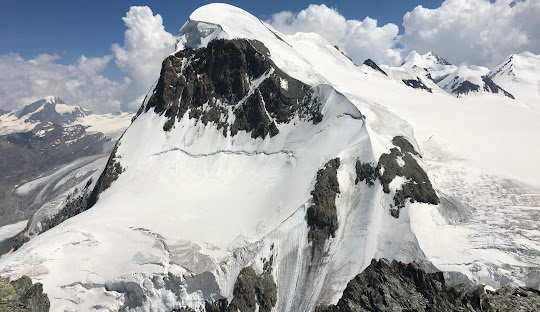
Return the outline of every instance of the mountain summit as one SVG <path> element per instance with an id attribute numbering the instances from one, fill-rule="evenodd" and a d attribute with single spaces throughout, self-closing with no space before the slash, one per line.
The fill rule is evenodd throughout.
<path id="1" fill-rule="evenodd" d="M 450 283 L 482 281 L 496 288 L 511 283 L 533 287 L 538 282 L 537 256 L 528 251 L 539 242 L 522 238 L 535 210 L 522 207 L 537 205 L 535 189 L 498 171 L 503 167 L 514 177 L 523 171 L 525 162 L 513 161 L 514 167 L 502 166 L 510 153 L 485 137 L 485 133 L 501 134 L 501 116 L 517 115 L 525 122 L 536 119 L 537 113 L 521 106 L 505 111 L 512 100 L 490 94 L 461 99 L 450 97 L 429 80 L 424 69 L 393 71 L 370 64 L 358 66 L 318 35 L 302 33 L 287 36 L 239 8 L 224 4 L 209 4 L 194 11 L 182 28 L 176 50 L 163 61 L 159 81 L 143 102 L 131 125 L 117 142 L 100 174 L 90 175 L 68 193 L 61 205 L 39 209 L 23 231 L 14 238 L 14 250 L 0 258 L 0 273 L 10 276 L 24 274 L 40 280 L 51 299 L 52 310 L 89 310 L 93 309 L 139 311 L 313 311 L 322 305 L 336 304 L 351 281 L 376 258 L 389 258 L 407 262 L 416 261 L 429 271 L 444 270 Z M 484 216 L 509 210 L 515 212 L 512 226 Z M 531 122 L 508 130 L 513 138 L 539 126 Z M 512 147 L 520 143 L 497 134 L 497 142 Z M 460 112 L 467 108 L 470 116 L 457 123 Z M 500 259 L 510 259 L 514 254 L 522 260 L 501 264 Z M 527 171 L 538 168 L 537 162 L 527 161 Z M 489 110 L 491 118 L 476 118 Z M 498 156 L 494 161 L 486 158 L 494 151 Z M 536 184 L 538 176 L 530 174 L 528 178 Z M 485 131 L 467 131 L 481 126 Z"/>
<path id="2" fill-rule="evenodd" d="M 504 60 L 489 72 L 488 76 L 496 83 L 513 94 L 518 99 L 536 108 L 540 108 L 540 55 L 536 55 L 530 52 L 524 52 L 519 54 L 513 54 Z"/>

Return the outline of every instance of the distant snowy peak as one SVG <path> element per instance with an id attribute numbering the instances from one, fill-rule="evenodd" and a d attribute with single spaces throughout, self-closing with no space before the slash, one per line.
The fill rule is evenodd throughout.
<path id="1" fill-rule="evenodd" d="M 59 97 L 50 96 L 30 104 L 15 112 L 16 116 L 30 122 L 48 123 L 49 122 L 60 125 L 67 124 L 74 122 L 77 118 L 86 116 L 92 114 L 91 112 L 78 106 L 67 105 Z"/>
<path id="2" fill-rule="evenodd" d="M 375 66 L 379 67 L 383 73 L 385 73 L 389 79 L 393 80 L 399 83 L 405 84 L 406 86 L 426 92 L 432 93 L 435 92 L 443 92 L 435 82 L 432 77 L 430 73 L 427 69 L 416 66 L 412 67 L 390 67 L 385 65 L 381 65 L 380 67 L 375 64 Z M 364 64 L 363 66 L 373 67 L 368 64 Z"/>
<path id="3" fill-rule="evenodd" d="M 433 52 L 429 52 L 421 57 L 425 58 L 423 59 L 430 61 L 435 64 L 448 66 L 446 65 L 453 65 L 438 55 Z"/>
<path id="4" fill-rule="evenodd" d="M 410 68 L 417 67 L 423 68 L 427 70 L 434 81 L 437 82 L 441 81 L 457 69 L 456 66 L 451 64 L 447 61 L 433 52 L 429 52 L 423 55 L 421 55 L 415 51 L 413 51 L 407 56 L 401 66 L 402 67 Z"/>
<path id="5" fill-rule="evenodd" d="M 529 52 L 524 52 L 519 54 L 512 54 L 497 66 L 490 71 L 488 75 L 494 82 L 513 94 L 517 99 L 522 101 L 531 106 L 540 107 L 540 56 Z"/>
<path id="6" fill-rule="evenodd" d="M 514 99 L 514 96 L 499 86 L 488 76 L 489 70 L 488 68 L 479 66 L 460 66 L 460 67 L 438 83 L 441 88 L 451 94 L 457 97 L 462 97 L 467 95 L 483 93 L 489 93 L 500 94 L 508 97 Z"/>
<path id="7" fill-rule="evenodd" d="M 407 56 L 401 66 L 409 67 L 418 66 L 418 67 L 427 68 L 427 69 L 439 66 L 446 66 L 453 65 L 435 53 L 433 52 L 429 52 L 421 56 L 418 52 L 414 51 Z"/>
<path id="8" fill-rule="evenodd" d="M 540 56 L 527 51 L 519 54 L 513 54 L 508 57 L 501 63 L 490 71 L 489 75 L 491 79 L 498 79 L 509 75 L 512 79 L 524 82 L 537 82 L 540 76 Z"/>
<path id="9" fill-rule="evenodd" d="M 55 96 L 49 96 L 18 109 L 2 113 L 0 113 L 0 135 L 12 133 L 31 131 L 48 125 L 69 126 L 75 124 L 80 124 L 88 128 L 90 132 L 116 133 L 125 129 L 129 124 L 129 120 L 133 114 L 122 113 L 116 116 L 109 114 L 99 115 L 79 106 L 66 104 L 63 100 Z"/>

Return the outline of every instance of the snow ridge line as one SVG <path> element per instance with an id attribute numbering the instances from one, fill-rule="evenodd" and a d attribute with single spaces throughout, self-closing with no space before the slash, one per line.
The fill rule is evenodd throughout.
<path id="1" fill-rule="evenodd" d="M 257 151 L 249 152 L 251 151 L 240 151 L 222 150 L 218 150 L 214 152 L 210 153 L 202 153 L 196 154 L 188 152 L 184 149 L 175 147 L 167 150 L 152 154 L 149 158 L 171 152 L 179 151 L 191 157 L 197 158 L 214 156 L 218 154 L 229 154 L 249 156 L 263 155 L 267 156 L 271 156 L 281 154 L 285 154 L 290 157 L 296 159 L 294 152 L 285 150 L 280 150 L 275 152 Z"/>

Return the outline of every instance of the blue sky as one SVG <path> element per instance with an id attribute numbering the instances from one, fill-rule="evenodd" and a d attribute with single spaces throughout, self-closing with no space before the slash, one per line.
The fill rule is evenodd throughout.
<path id="1" fill-rule="evenodd" d="M 123 42 L 125 26 L 122 19 L 131 6 L 149 6 L 154 13 L 162 15 L 165 30 L 176 35 L 193 10 L 212 1 L 175 1 L 167 0 L 161 1 L 117 0 L 75 1 L 63 0 L 25 1 L 10 1 L 3 7 L 0 22 L 0 37 L 2 41 L 0 53 L 17 53 L 27 60 L 43 53 L 60 55 L 59 63 L 70 64 L 83 54 L 87 57 L 96 57 L 111 53 L 111 44 Z M 228 1 L 228 2 L 249 12 L 263 20 L 269 19 L 273 14 L 283 11 L 299 12 L 312 4 L 325 4 L 336 9 L 348 19 L 363 19 L 367 16 L 377 19 L 380 24 L 392 23 L 401 26 L 404 14 L 419 5 L 429 8 L 435 8 L 441 5 L 441 0 L 416 1 L 406 0 L 368 1 L 273 1 Z M 114 77 L 117 81 L 121 73 L 116 72 Z"/>
<path id="2" fill-rule="evenodd" d="M 162 59 L 173 51 L 176 36 L 191 12 L 211 1 L 152 0 L 101 0 L 89 1 L 67 0 L 22 0 L 3 2 L 0 17 L 0 109 L 13 109 L 50 95 L 59 96 L 68 103 L 77 104 L 97 112 L 136 110 L 146 92 L 157 78 Z M 348 55 L 358 64 L 369 58 L 381 64 L 398 66 L 412 50 L 424 53 L 432 50 L 455 65 L 478 65 L 492 67 L 510 54 L 527 51 L 540 54 L 540 0 L 397 0 L 375 1 L 293 1 L 289 0 L 251 1 L 232 0 L 228 3 L 244 9 L 262 20 L 267 21 L 280 32 L 290 34 L 300 31 L 317 33 Z"/>

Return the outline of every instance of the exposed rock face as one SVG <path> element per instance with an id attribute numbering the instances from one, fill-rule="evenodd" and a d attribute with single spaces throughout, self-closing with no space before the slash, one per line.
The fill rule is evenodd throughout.
<path id="1" fill-rule="evenodd" d="M 388 194 L 390 193 L 390 183 L 397 177 L 403 177 L 405 181 L 400 189 L 396 190 L 394 197 L 394 204 L 390 212 L 395 218 L 399 218 L 399 210 L 404 207 L 407 200 L 433 204 L 435 205 L 439 203 L 439 199 L 429 180 L 429 178 L 425 172 L 418 164 L 413 155 L 421 158 L 421 156 L 414 148 L 411 143 L 401 136 L 395 136 L 392 141 L 396 148 L 392 148 L 389 153 L 381 155 L 377 167 L 369 163 L 363 163 L 358 159 L 356 163 L 356 176 L 355 184 L 364 181 L 369 186 L 373 186 L 378 179 L 383 187 L 383 191 Z"/>
<path id="2" fill-rule="evenodd" d="M 359 311 L 437 311 L 441 312 L 450 311 L 509 311 L 540 311 L 540 291 L 528 288 L 516 288 L 504 287 L 495 292 L 485 291 L 483 285 L 472 288 L 467 288 L 463 285 L 450 287 L 446 284 L 442 272 L 432 273 L 425 273 L 417 263 L 404 264 L 400 262 L 381 259 L 377 261 L 373 260 L 365 270 L 350 281 L 336 306 L 318 306 L 316 312 Z"/>
<path id="3" fill-rule="evenodd" d="M 366 181 L 365 182 L 368 186 L 372 186 L 379 177 L 380 173 L 376 166 L 373 165 L 369 163 L 363 163 L 359 160 L 357 160 L 355 168 L 357 177 L 356 176 L 355 184 L 357 184 L 362 181 Z"/>
<path id="4" fill-rule="evenodd" d="M 312 192 L 314 204 L 307 209 L 307 221 L 310 228 L 308 235 L 309 241 L 313 243 L 313 250 L 322 251 L 325 242 L 330 236 L 334 237 L 336 231 L 338 226 L 337 213 L 335 202 L 337 194 L 340 193 L 339 184 L 337 177 L 337 170 L 340 165 L 340 161 L 338 157 L 329 161 L 325 166 L 317 172 L 317 181 Z"/>
<path id="5" fill-rule="evenodd" d="M 363 64 L 368 66 L 380 72 L 386 76 L 387 76 L 386 72 L 379 67 L 375 62 L 370 59 L 366 59 Z"/>
<path id="6" fill-rule="evenodd" d="M 265 263 L 262 275 L 257 275 L 253 268 L 248 266 L 242 269 L 235 283 L 233 293 L 233 298 L 229 305 L 227 299 L 222 299 L 216 302 L 206 302 L 205 307 L 206 312 L 234 312 L 238 311 L 245 312 L 253 312 L 257 311 L 264 312 L 270 312 L 275 305 L 277 300 L 277 287 L 272 276 L 272 259 Z M 180 308 L 172 311 L 177 312 L 187 312 L 194 310 L 187 308 Z"/>
<path id="7" fill-rule="evenodd" d="M 29 229 L 33 219 L 33 217 L 31 217 L 28 221 L 26 227 L 19 233 L 14 237 L 12 241 L 12 245 L 10 246 L 10 250 L 12 247 L 14 251 L 15 251 L 20 248 L 23 244 L 27 242 L 29 239 L 26 235 L 26 233 Z M 9 248 L 8 250 L 5 250 L 5 252 L 9 252 Z"/>
<path id="8" fill-rule="evenodd" d="M 480 88 L 480 86 L 473 83 L 467 80 L 462 82 L 459 86 L 455 83 L 452 87 L 454 93 L 459 96 L 460 95 L 465 95 L 472 92 L 478 92 Z"/>
<path id="9" fill-rule="evenodd" d="M 49 311 L 50 303 L 47 295 L 43 293 L 43 288 L 41 283 L 32 284 L 31 278 L 24 276 L 19 279 L 11 282 L 7 279 L 0 277 L 0 312 L 21 312 L 25 311 L 32 312 L 44 312 Z"/>
<path id="10" fill-rule="evenodd" d="M 66 220 L 76 215 L 77 215 L 90 208 L 96 203 L 101 193 L 109 187 L 116 180 L 123 170 L 120 164 L 116 160 L 116 145 L 108 160 L 106 168 L 101 174 L 94 188 L 88 189 L 92 182 L 91 180 L 87 182 L 82 194 L 78 197 L 69 200 L 61 210 L 49 220 L 42 220 L 43 227 L 41 233 L 42 233 L 56 226 Z"/>
<path id="11" fill-rule="evenodd" d="M 392 216 L 398 218 L 400 209 L 404 207 L 407 199 L 413 202 L 419 202 L 437 205 L 439 200 L 426 173 L 418 164 L 412 155 L 421 157 L 419 153 L 415 151 L 412 145 L 402 136 L 393 137 L 392 143 L 399 148 L 392 148 L 389 154 L 384 154 L 380 157 L 377 168 L 379 172 L 384 169 L 383 173 L 378 175 L 385 193 L 390 193 L 389 184 L 398 176 L 406 178 L 401 188 L 394 193 L 394 207 L 391 211 Z"/>
<path id="12" fill-rule="evenodd" d="M 119 162 L 117 162 L 116 158 L 117 144 L 111 154 L 109 158 L 105 169 L 100 176 L 94 188 L 90 194 L 86 203 L 86 209 L 88 209 L 94 205 L 98 201 L 99 196 L 104 190 L 108 189 L 113 182 L 119 177 L 123 170 Z"/>
<path id="13" fill-rule="evenodd" d="M 422 89 L 432 93 L 432 89 L 427 86 L 418 78 L 416 80 L 414 79 L 405 79 L 401 80 L 408 86 L 417 89 Z"/>
<path id="14" fill-rule="evenodd" d="M 62 222 L 88 209 L 88 199 L 89 193 L 86 187 L 82 196 L 69 200 L 61 210 L 49 220 L 42 220 L 42 229 L 40 233 L 42 233 L 56 226 Z"/>
<path id="15" fill-rule="evenodd" d="M 484 82 L 484 89 L 486 92 L 497 93 L 502 93 L 506 96 L 512 99 L 516 98 L 511 94 L 503 89 L 493 81 L 488 75 L 482 77 L 482 81 Z"/>
<path id="16" fill-rule="evenodd" d="M 452 93 L 459 97 L 470 93 L 479 92 L 482 88 L 484 92 L 493 93 L 499 93 L 503 95 L 512 99 L 516 99 L 513 95 L 503 89 L 492 80 L 488 75 L 481 76 L 481 85 L 475 84 L 468 80 L 463 81 L 460 83 L 457 81 L 459 77 L 457 76 L 453 79 L 451 87 L 451 93 Z"/>
<path id="17" fill-rule="evenodd" d="M 318 122 L 322 119 L 319 109 L 320 101 L 312 96 L 313 92 L 311 87 L 289 76 L 275 66 L 268 56 L 268 51 L 261 42 L 237 39 L 239 40 L 213 40 L 207 47 L 195 50 L 187 48 L 164 60 L 159 81 L 145 108 L 147 112 L 152 107 L 157 114 L 164 114 L 168 119 L 164 126 L 164 130 L 168 131 L 174 126 L 175 120 L 182 119 L 187 111 L 188 116 L 205 124 L 211 122 L 223 131 L 223 136 L 234 135 L 242 130 L 250 133 L 253 138 L 273 136 L 279 132 L 278 124 L 290 122 L 296 115 L 303 120 Z M 234 116 L 233 121 L 230 117 L 230 111 Z"/>

